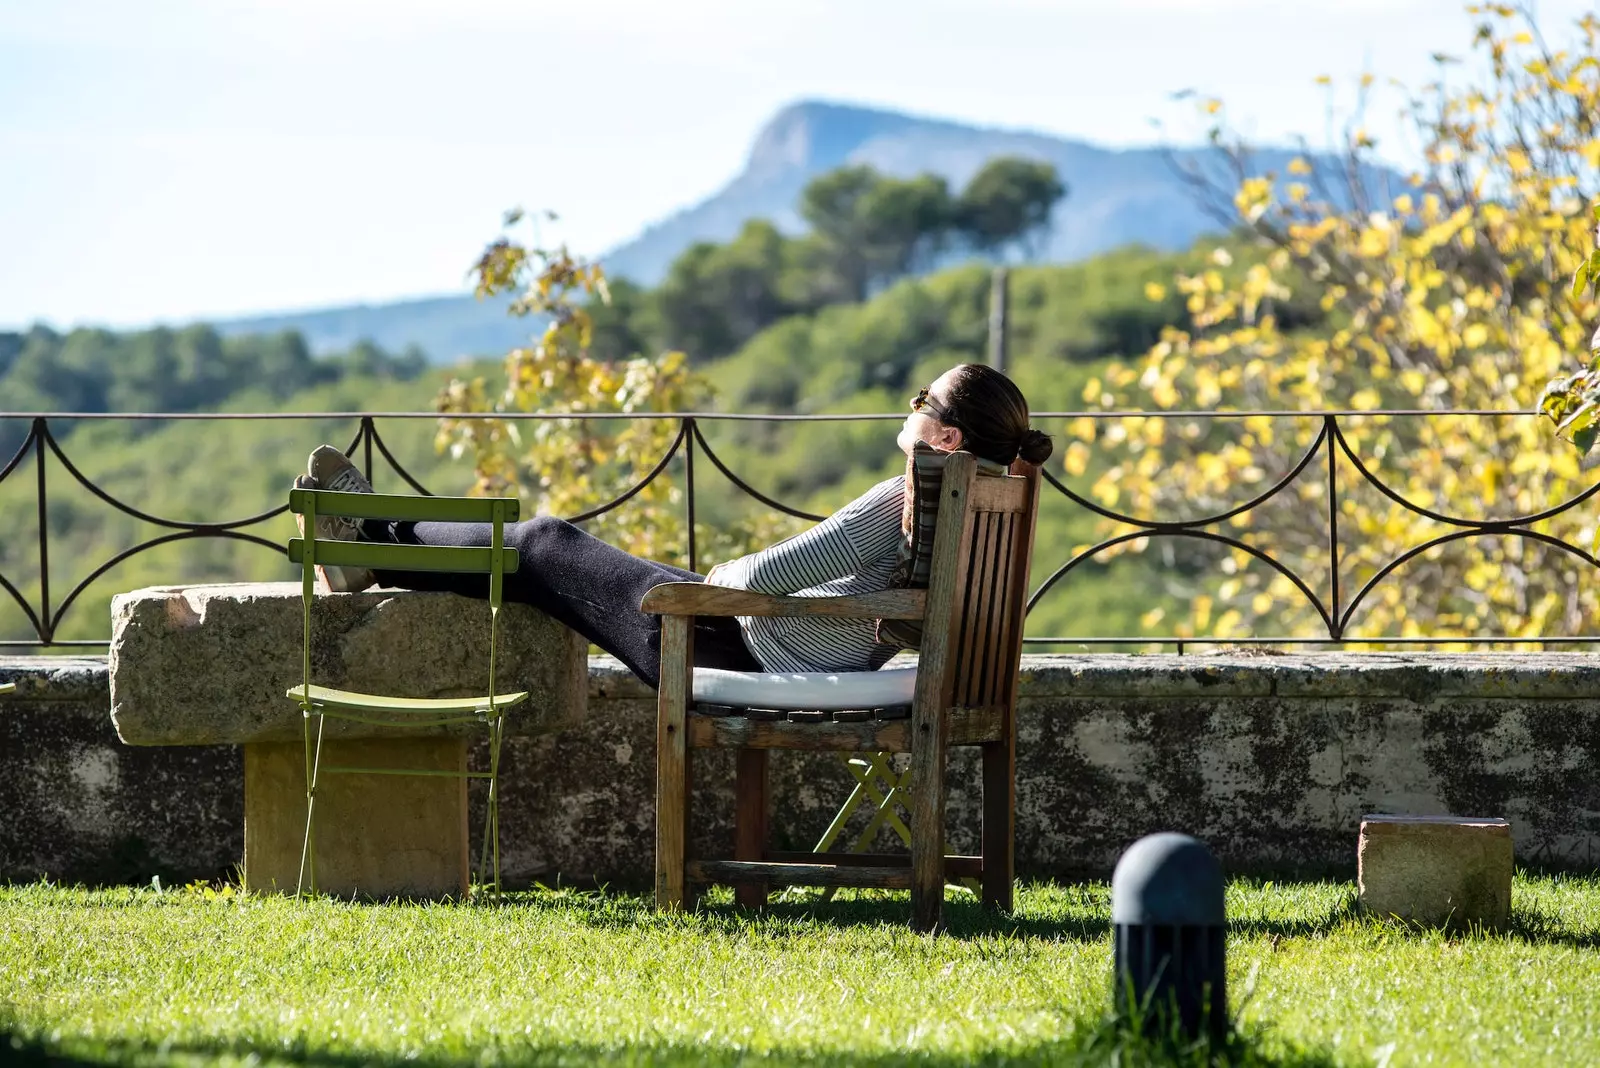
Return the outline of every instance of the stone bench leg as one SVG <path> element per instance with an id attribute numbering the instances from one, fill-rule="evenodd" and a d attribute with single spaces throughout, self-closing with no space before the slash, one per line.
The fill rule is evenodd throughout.
<path id="1" fill-rule="evenodd" d="M 319 777 L 315 833 L 317 890 L 337 896 L 459 898 L 467 894 L 469 873 L 466 780 L 439 776 L 325 774 Z M 245 798 L 244 886 L 251 891 L 293 893 L 297 887 L 305 825 L 305 759 L 303 743 L 252 743 L 244 746 Z M 466 742 L 457 738 L 324 740 L 322 751 L 323 766 L 408 767 L 457 771 L 466 770 Z"/>
<path id="2" fill-rule="evenodd" d="M 1392 916 L 1426 927 L 1447 926 L 1458 929 L 1474 925 L 1503 930 L 1509 920 L 1514 848 L 1508 823 L 1505 819 L 1371 814 L 1362 818 L 1358 848 L 1359 902 L 1364 911 L 1381 916 Z"/>

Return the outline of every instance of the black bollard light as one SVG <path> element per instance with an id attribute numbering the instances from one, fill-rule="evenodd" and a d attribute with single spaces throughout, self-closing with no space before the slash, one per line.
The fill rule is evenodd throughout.
<path id="1" fill-rule="evenodd" d="M 1155 1036 L 1176 1032 L 1191 1040 L 1207 1032 L 1217 1044 L 1227 1039 L 1228 1022 L 1225 980 L 1225 909 L 1221 866 L 1203 842 L 1179 833 L 1160 833 L 1140 839 L 1120 857 L 1112 880 L 1112 918 L 1114 941 L 1114 1002 L 1119 1014 L 1139 1010 L 1146 1033 Z"/>

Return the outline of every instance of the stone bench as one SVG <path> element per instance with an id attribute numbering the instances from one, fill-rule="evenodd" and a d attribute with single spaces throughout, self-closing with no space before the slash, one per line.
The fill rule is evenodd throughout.
<path id="1" fill-rule="evenodd" d="M 138 746 L 239 745 L 244 751 L 244 883 L 250 890 L 292 890 L 297 884 L 305 823 L 304 720 L 285 692 L 301 681 L 303 611 L 299 582 L 150 587 L 113 598 L 110 661 L 111 717 L 121 741 Z M 467 783 L 462 779 L 433 776 L 340 775 L 318 784 L 318 890 L 339 894 L 443 896 L 464 893 L 468 875 Z M 483 694 L 488 678 L 488 609 L 484 603 L 446 593 L 375 589 L 353 594 L 319 594 L 313 606 L 313 681 L 323 685 L 395 696 L 446 697 Z M 530 699 L 507 715 L 507 736 L 545 735 L 581 720 L 588 691 L 587 644 L 580 636 L 526 605 L 506 605 L 500 616 L 496 691 L 529 690 Z M 340 765 L 464 769 L 469 738 L 486 734 L 474 725 L 398 730 L 328 719 L 324 732 L 323 760 Z"/>

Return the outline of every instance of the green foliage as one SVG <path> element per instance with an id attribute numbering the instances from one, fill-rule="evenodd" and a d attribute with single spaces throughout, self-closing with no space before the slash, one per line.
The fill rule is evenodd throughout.
<path id="1" fill-rule="evenodd" d="M 1585 369 L 1553 379 L 1547 384 L 1538 401 L 1538 410 L 1556 423 L 1558 434 L 1571 441 L 1581 454 L 1587 454 L 1600 436 L 1600 327 L 1590 340 L 1590 358 Z M 1589 295 L 1600 294 L 1600 248 L 1596 248 L 1576 268 L 1571 291 L 1572 302 L 1584 302 Z M 1600 225 L 1600 202 L 1590 209 L 1595 222 Z"/>
<path id="2" fill-rule="evenodd" d="M 707 241 L 693 245 L 675 260 L 647 308 L 655 321 L 631 326 L 635 335 L 647 344 L 608 355 L 619 359 L 659 350 L 691 351 L 707 357 L 730 353 L 769 324 L 812 307 L 813 295 L 799 276 L 804 246 L 784 236 L 766 220 L 751 220 L 733 241 L 721 246 Z"/>
<path id="3" fill-rule="evenodd" d="M 954 225 L 974 249 L 993 255 L 1014 242 L 1030 248 L 1048 237 L 1051 212 L 1057 202 L 1067 195 L 1068 190 L 1051 164 L 1026 159 L 1004 157 L 991 160 L 969 181 L 954 209 Z"/>
<path id="4" fill-rule="evenodd" d="M 904 180 L 883 176 L 869 166 L 846 166 L 813 179 L 802 192 L 799 209 L 817 244 L 816 260 L 823 279 L 818 288 L 834 302 L 857 302 L 865 299 L 875 285 L 903 276 L 938 252 L 953 223 L 952 202 L 945 180 L 932 174 Z"/>

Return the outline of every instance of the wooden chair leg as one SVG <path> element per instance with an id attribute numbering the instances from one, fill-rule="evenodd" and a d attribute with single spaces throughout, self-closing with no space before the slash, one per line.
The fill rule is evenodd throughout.
<path id="1" fill-rule="evenodd" d="M 668 616 L 662 617 L 661 668 L 658 696 L 656 823 L 656 908 L 676 911 L 686 905 L 685 871 L 688 803 L 688 758 L 686 723 L 693 654 L 692 617 Z"/>
<path id="2" fill-rule="evenodd" d="M 768 750 L 744 748 L 737 750 L 735 788 L 735 860 L 758 861 L 763 859 L 768 839 Z M 736 889 L 736 901 L 742 908 L 764 908 L 768 901 L 770 887 L 766 879 L 741 882 Z"/>
<path id="3" fill-rule="evenodd" d="M 1015 821 L 1015 749 L 1013 744 L 1004 741 L 982 745 L 982 780 L 983 802 L 981 851 L 982 855 L 982 901 L 985 906 L 1010 911 L 1013 906 Z"/>
<path id="4" fill-rule="evenodd" d="M 910 770 L 912 784 L 911 811 L 911 925 L 915 930 L 929 932 L 941 930 L 945 879 L 944 838 L 945 783 L 945 752 L 941 716 L 936 712 L 926 718 L 915 716 Z"/>

